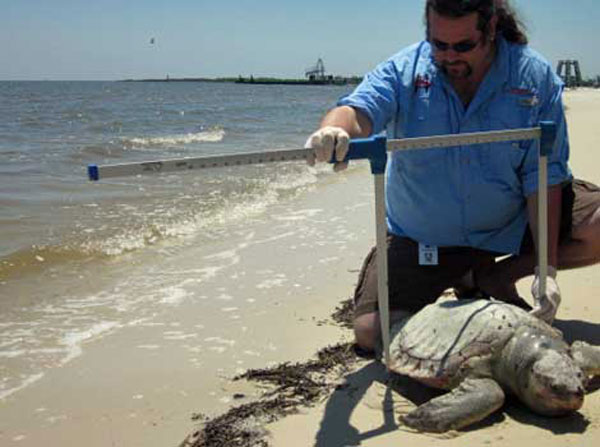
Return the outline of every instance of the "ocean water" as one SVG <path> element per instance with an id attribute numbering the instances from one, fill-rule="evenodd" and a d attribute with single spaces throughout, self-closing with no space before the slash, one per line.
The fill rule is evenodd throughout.
<path id="1" fill-rule="evenodd" d="M 169 260 L 215 241 L 223 242 L 233 232 L 285 202 L 291 204 L 305 190 L 318 187 L 321 178 L 333 175 L 327 165 L 312 169 L 301 162 L 260 165 L 87 182 L 86 164 L 100 164 L 300 147 L 328 108 L 351 87 L 323 86 L 261 86 L 203 83 L 50 82 L 0 82 L 0 400 L 10 396 L 81 354 L 85 342 L 135 324 L 150 324 L 159 307 L 184 299 L 185 272 L 164 272 Z M 229 260 L 217 256 L 212 264 L 205 262 L 187 278 L 194 281 L 210 276 Z"/>

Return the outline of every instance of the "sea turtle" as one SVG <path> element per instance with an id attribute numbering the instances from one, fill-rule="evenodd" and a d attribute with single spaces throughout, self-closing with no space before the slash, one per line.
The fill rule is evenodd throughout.
<path id="1" fill-rule="evenodd" d="M 600 374 L 600 348 L 578 340 L 570 346 L 564 340 L 561 332 L 516 306 L 500 302 L 484 300 L 440 301 L 427 306 L 416 314 L 393 325 L 391 329 L 391 336 L 389 369 L 393 372 L 410 377 L 426 385 L 451 391 L 428 401 L 401 418 L 404 424 L 420 431 L 431 432 L 443 432 L 464 427 L 484 418 L 501 407 L 505 398 L 505 392 L 512 393 L 536 413 L 551 416 L 565 414 L 579 409 L 583 404 L 585 384 L 589 377 Z"/>

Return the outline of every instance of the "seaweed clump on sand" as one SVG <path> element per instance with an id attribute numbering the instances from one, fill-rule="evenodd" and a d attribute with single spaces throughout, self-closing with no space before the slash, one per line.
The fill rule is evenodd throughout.
<path id="1" fill-rule="evenodd" d="M 352 329 L 353 327 L 354 302 L 352 298 L 342 301 L 338 307 L 334 311 L 331 316 L 334 321 L 339 325 L 343 327 L 348 329 Z"/>
<path id="2" fill-rule="evenodd" d="M 268 447 L 268 432 L 264 429 L 264 425 L 275 421 L 287 415 L 297 413 L 299 408 L 313 405 L 335 388 L 343 386 L 338 379 L 356 363 L 357 359 L 351 343 L 341 343 L 336 345 L 325 347 L 316 354 L 316 358 L 303 362 L 294 363 L 286 362 L 271 368 L 259 369 L 250 369 L 232 380 L 247 380 L 269 385 L 267 389 L 258 400 L 234 407 L 225 413 L 213 418 L 205 418 L 198 429 L 181 443 L 179 447 Z M 333 319 L 342 326 L 345 319 L 351 318 L 351 301 L 348 300 L 335 310 Z"/>

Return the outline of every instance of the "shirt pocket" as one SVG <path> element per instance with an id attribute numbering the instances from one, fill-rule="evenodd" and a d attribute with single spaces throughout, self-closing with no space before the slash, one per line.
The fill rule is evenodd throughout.
<path id="1" fill-rule="evenodd" d="M 442 135 L 451 133 L 450 118 L 447 105 L 434 100 L 431 96 L 417 93 L 414 98 L 413 108 L 410 114 L 404 130 L 404 136 L 407 138 L 413 138 Z M 446 150 L 442 149 L 421 149 L 417 150 L 402 151 L 401 159 L 401 163 L 404 168 L 408 170 L 416 170 L 439 164 L 444 160 L 445 156 Z"/>
<path id="2" fill-rule="evenodd" d="M 529 149 L 534 149 L 535 140 L 520 140 L 487 144 L 482 145 L 480 160 L 484 177 L 495 182 L 503 183 L 514 188 L 520 187 L 520 171 L 523 165 Z M 532 96 L 522 95 L 513 95 L 505 94 L 499 99 L 493 102 L 484 115 L 484 127 L 489 130 L 496 131 L 534 127 L 536 124 L 537 108 L 535 104 L 531 105 Z"/>
<path id="3" fill-rule="evenodd" d="M 483 176 L 487 181 L 501 185 L 516 192 L 521 191 L 521 172 L 526 156 L 528 149 L 524 147 L 518 142 L 504 142 L 500 143 L 486 144 L 480 149 L 481 153 L 480 160 Z"/>

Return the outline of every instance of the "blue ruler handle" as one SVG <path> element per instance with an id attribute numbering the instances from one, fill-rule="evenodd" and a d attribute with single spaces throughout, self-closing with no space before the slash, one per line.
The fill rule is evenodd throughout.
<path id="1" fill-rule="evenodd" d="M 349 149 L 344 161 L 369 159 L 371 166 L 371 170 L 373 174 L 381 174 L 385 172 L 385 167 L 387 160 L 387 139 L 383 136 L 373 136 L 375 137 L 352 139 L 349 144 Z M 336 163 L 335 155 L 329 163 Z"/>

